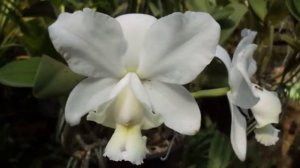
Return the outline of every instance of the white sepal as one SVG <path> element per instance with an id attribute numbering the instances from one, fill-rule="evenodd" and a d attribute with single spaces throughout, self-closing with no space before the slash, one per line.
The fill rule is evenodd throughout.
<path id="1" fill-rule="evenodd" d="M 57 20 L 48 28 L 50 37 L 53 44 L 56 49 L 65 59 L 72 70 L 77 73 L 90 77 L 121 77 L 126 71 L 121 58 L 125 53 L 127 48 L 120 24 L 113 18 L 105 14 L 92 11 L 91 9 L 86 8 L 82 11 L 78 11 L 71 14 L 69 13 L 64 13 L 60 14 Z"/>
<path id="2" fill-rule="evenodd" d="M 233 149 L 238 158 L 242 161 L 244 161 L 246 157 L 247 147 L 247 137 L 246 133 L 247 125 L 245 117 L 241 114 L 237 106 L 233 105 L 230 101 L 230 98 L 228 98 L 230 107 L 232 123 L 231 124 L 231 130 L 230 134 L 231 142 Z"/>
<path id="3" fill-rule="evenodd" d="M 142 14 L 127 14 L 117 17 L 116 19 L 120 24 L 126 41 L 127 43 L 127 50 L 123 58 L 126 68 L 130 70 L 135 70 L 138 66 L 140 54 L 144 47 L 144 39 L 146 34 L 151 26 L 157 19 L 154 17 L 150 15 Z"/>

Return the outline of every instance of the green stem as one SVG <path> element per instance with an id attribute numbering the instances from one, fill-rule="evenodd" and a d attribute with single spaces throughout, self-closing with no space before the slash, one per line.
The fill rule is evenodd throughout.
<path id="1" fill-rule="evenodd" d="M 64 13 L 65 12 L 65 8 L 64 4 L 62 4 L 59 6 L 60 12 L 60 13 Z"/>
<path id="2" fill-rule="evenodd" d="M 142 1 L 141 0 L 137 0 L 136 9 L 136 13 L 139 13 L 140 8 Z"/>
<path id="3" fill-rule="evenodd" d="M 229 88 L 227 87 L 223 87 L 225 88 L 210 89 L 197 91 L 192 93 L 192 96 L 196 98 L 211 97 L 217 97 L 226 95 L 229 90 Z"/>

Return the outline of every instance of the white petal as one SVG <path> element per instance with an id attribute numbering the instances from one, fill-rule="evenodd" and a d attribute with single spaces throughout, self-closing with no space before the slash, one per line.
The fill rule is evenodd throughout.
<path id="1" fill-rule="evenodd" d="M 240 113 L 237 107 L 230 102 L 230 98 L 229 100 L 230 107 L 231 113 L 232 122 L 231 125 L 231 135 L 230 133 L 231 142 L 233 149 L 238 158 L 242 161 L 244 161 L 246 156 L 247 146 L 247 137 L 246 133 L 247 125 L 245 117 Z"/>
<path id="2" fill-rule="evenodd" d="M 109 16 L 101 13 L 94 12 L 90 9 L 86 8 L 82 11 L 78 11 L 72 14 L 68 13 L 62 13 L 56 21 L 49 28 L 49 34 L 56 50 L 64 57 L 73 71 L 86 76 L 95 77 L 121 77 L 126 71 L 121 61 L 122 55 L 124 55 L 126 51 L 126 42 L 123 36 L 121 27 L 117 21 Z"/>
<path id="3" fill-rule="evenodd" d="M 166 126 L 182 134 L 193 135 L 199 130 L 201 121 L 200 110 L 195 100 L 187 90 L 182 86 L 174 84 L 168 84 L 156 81 L 149 81 L 143 83 L 149 95 L 152 106 L 154 112 L 161 115 L 163 119 Z"/>
<path id="4" fill-rule="evenodd" d="M 248 75 L 250 76 L 254 75 L 257 70 L 257 65 L 256 61 L 252 58 L 254 57 L 250 57 L 249 59 L 249 63 L 247 71 L 248 71 Z"/>
<path id="5" fill-rule="evenodd" d="M 116 126 L 117 120 L 116 114 L 118 114 L 120 109 L 118 107 L 118 103 L 116 102 L 118 98 L 118 96 L 122 98 L 123 95 L 120 95 L 124 89 L 125 88 L 129 85 L 131 77 L 131 74 L 128 74 L 124 77 L 114 85 L 111 87 L 110 91 L 107 96 L 106 101 L 103 103 L 99 102 L 97 109 L 89 112 L 87 116 L 87 120 L 96 122 L 96 123 L 104 125 L 104 126 L 113 128 Z M 95 100 L 93 101 L 97 101 L 99 100 Z"/>
<path id="6" fill-rule="evenodd" d="M 108 78 L 103 79 L 99 79 L 87 78 L 82 81 L 74 88 L 70 94 L 66 104 L 65 111 L 65 116 L 66 120 L 69 124 L 74 125 L 79 124 L 81 117 L 87 113 L 91 111 L 95 111 L 98 109 L 99 105 L 105 104 L 109 99 L 110 92 L 111 92 L 114 86 L 117 82 L 117 80 Z"/>
<path id="7" fill-rule="evenodd" d="M 143 14 L 125 14 L 127 15 L 122 15 L 116 18 L 116 19 L 120 24 L 122 28 L 125 38 L 127 42 L 127 49 L 126 53 L 124 57 L 124 62 L 127 69 L 136 69 L 138 65 L 139 61 L 139 57 L 140 53 L 143 48 L 144 40 L 144 38 L 147 32 L 150 27 L 156 20 L 156 18 L 152 16 Z"/>
<path id="8" fill-rule="evenodd" d="M 258 124 L 257 127 L 262 127 L 269 124 L 274 123 L 278 123 L 279 121 L 279 115 L 281 112 L 282 106 L 281 108 L 281 103 L 276 93 L 275 92 L 271 92 L 259 87 L 260 86 L 254 85 L 253 86 L 253 87 L 260 98 L 259 102 L 254 106 L 251 109 L 254 116 Z"/>
<path id="9" fill-rule="evenodd" d="M 217 57 L 223 62 L 226 67 L 228 72 L 230 71 L 231 65 L 231 59 L 228 53 L 222 46 L 218 45 L 216 51 L 215 56 Z"/>
<path id="10" fill-rule="evenodd" d="M 257 32 L 253 31 L 252 31 L 249 29 L 243 29 L 241 33 L 242 37 L 243 37 L 241 41 L 239 43 L 235 50 L 232 62 L 235 64 L 236 62 L 237 57 L 238 57 L 237 55 L 244 50 L 244 49 L 247 45 L 252 44 L 256 36 Z"/>
<path id="11" fill-rule="evenodd" d="M 146 90 L 142 84 L 140 80 L 136 74 L 133 74 L 132 76 L 130 85 L 132 90 L 137 98 L 141 103 L 145 109 L 144 110 L 144 115 L 142 123 L 142 129 L 148 129 L 152 128 L 157 127 L 163 123 L 163 120 L 160 115 L 156 114 L 151 111 L 153 111 L 150 99 L 148 94 Z"/>
<path id="12" fill-rule="evenodd" d="M 103 106 L 99 106 L 98 110 L 95 112 L 90 112 L 86 119 L 93 121 L 108 127 L 114 127 L 117 123 L 125 125 L 141 124 L 142 129 L 149 129 L 158 126 L 162 124 L 162 120 L 159 115 L 153 114 L 150 102 L 146 92 L 141 82 L 135 73 L 128 73 L 125 77 L 121 79 L 118 83 L 112 90 L 109 96 L 109 102 Z"/>
<path id="13" fill-rule="evenodd" d="M 231 89 L 229 95 L 228 95 L 232 103 L 243 108 L 249 109 L 250 108 L 256 104 L 259 100 L 258 96 L 255 93 L 252 88 L 252 84 L 248 73 L 249 60 L 247 59 L 252 56 L 256 48 L 256 45 L 252 44 L 251 45 L 247 45 L 240 53 L 238 56 L 236 64 L 232 64 L 232 67 L 229 73 L 229 84 Z"/>
<path id="14" fill-rule="evenodd" d="M 241 36 L 243 37 L 247 37 L 248 36 L 253 37 L 252 41 L 249 43 L 252 43 L 257 33 L 257 32 L 254 31 L 250 29 L 245 28 L 245 30 L 244 28 L 241 32 Z"/>
<path id="15" fill-rule="evenodd" d="M 131 127 L 126 127 L 121 125 L 117 125 L 114 133 L 107 145 L 105 149 L 104 157 L 105 156 L 106 156 L 110 159 L 115 161 L 119 161 L 123 160 L 125 161 L 129 161 L 134 164 L 138 165 L 142 164 L 147 152 L 146 143 L 146 138 L 142 136 L 140 128 L 140 126 L 138 125 Z"/>
<path id="16" fill-rule="evenodd" d="M 137 73 L 146 79 L 154 79 L 169 83 L 185 84 L 195 79 L 200 72 L 210 63 L 214 56 L 219 39 L 220 27 L 218 23 L 207 13 L 195 12 L 188 12 L 184 13 L 174 13 L 158 20 L 151 26 L 145 38 L 144 49 L 140 58 L 140 62 Z"/>
<path id="17" fill-rule="evenodd" d="M 255 137 L 257 141 L 266 146 L 275 145 L 276 143 L 279 139 L 278 135 L 280 131 L 272 126 L 273 125 L 269 124 L 261 128 L 258 128 L 254 130 L 255 134 Z"/>
<path id="18" fill-rule="evenodd" d="M 103 103 L 99 105 L 97 109 L 89 112 L 86 118 L 87 120 L 92 121 L 107 127 L 114 128 L 115 128 L 116 123 L 117 123 L 115 115 L 115 111 L 112 110 L 114 99 L 109 99 L 108 101 Z"/>

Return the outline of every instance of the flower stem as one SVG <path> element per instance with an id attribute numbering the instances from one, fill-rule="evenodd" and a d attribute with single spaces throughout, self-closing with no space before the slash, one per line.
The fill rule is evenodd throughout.
<path id="1" fill-rule="evenodd" d="M 60 13 L 64 13 L 65 11 L 65 7 L 62 3 L 59 7 L 60 9 Z"/>
<path id="2" fill-rule="evenodd" d="M 197 91 L 192 93 L 192 96 L 195 98 L 210 97 L 217 97 L 226 95 L 229 90 L 229 88 L 227 87 L 222 87 L 224 88 L 210 89 Z"/>

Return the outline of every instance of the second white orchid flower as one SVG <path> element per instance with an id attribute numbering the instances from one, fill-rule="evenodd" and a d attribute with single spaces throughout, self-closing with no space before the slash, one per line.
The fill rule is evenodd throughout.
<path id="1" fill-rule="evenodd" d="M 159 19 L 143 14 L 129 14 L 120 16 L 115 19 L 105 14 L 94 12 L 90 8 L 72 13 L 62 13 L 54 24 L 49 27 L 49 34 L 56 49 L 65 59 L 73 71 L 87 77 L 73 89 L 68 99 L 65 110 L 66 121 L 72 125 L 79 124 L 81 117 L 88 114 L 86 119 L 116 129 L 106 147 L 104 155 L 115 161 L 125 160 L 137 164 L 141 164 L 147 152 L 146 143 L 146 137 L 142 136 L 141 129 L 148 129 L 159 126 L 163 123 L 168 127 L 182 134 L 193 135 L 200 129 L 200 111 L 196 102 L 191 95 L 182 85 L 191 81 L 212 61 L 219 39 L 220 29 L 219 25 L 209 14 L 197 12 L 175 13 Z"/>
<path id="2" fill-rule="evenodd" d="M 281 110 L 281 104 L 276 93 L 268 91 L 254 84 L 250 81 L 250 77 L 256 72 L 256 63 L 253 56 L 256 46 L 253 42 L 256 35 L 256 32 L 246 29 L 241 32 L 243 38 L 239 43 L 234 53 L 232 62 L 229 55 L 226 50 L 219 46 L 218 47 L 215 55 L 223 61 L 228 71 L 229 77 L 228 83 L 230 87 L 230 91 L 227 94 L 230 106 L 232 122 L 231 127 L 231 136 L 230 134 L 231 141 L 234 151 L 240 160 L 245 160 L 247 145 L 247 124 L 245 116 L 247 112 L 246 108 L 251 110 L 257 123 L 255 131 L 255 138 L 261 143 L 268 146 L 276 143 L 278 139 L 278 130 L 271 125 L 273 123 L 278 123 Z"/>

